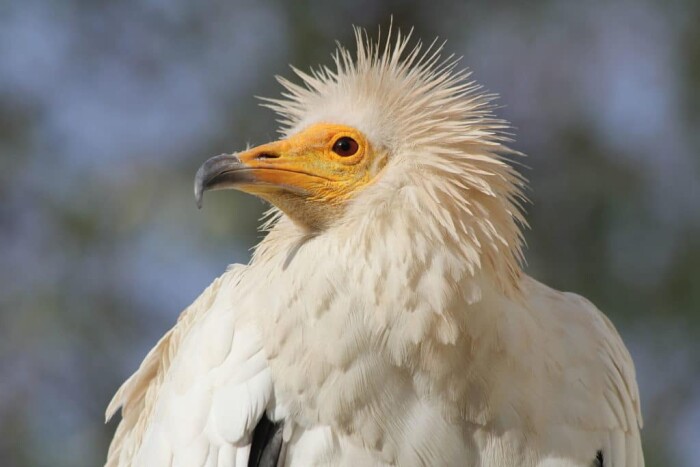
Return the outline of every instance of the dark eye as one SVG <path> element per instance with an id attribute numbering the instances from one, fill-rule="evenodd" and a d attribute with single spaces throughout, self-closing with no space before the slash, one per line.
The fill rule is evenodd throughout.
<path id="1" fill-rule="evenodd" d="M 340 156 L 344 157 L 348 157 L 353 155 L 358 152 L 359 147 L 358 143 L 353 139 L 349 137 L 340 137 L 334 144 L 332 148 L 334 152 Z"/>

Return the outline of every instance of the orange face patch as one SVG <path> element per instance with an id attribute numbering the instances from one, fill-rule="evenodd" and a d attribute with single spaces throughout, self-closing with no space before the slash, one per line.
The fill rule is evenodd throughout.
<path id="1" fill-rule="evenodd" d="M 241 169 L 249 173 L 249 181 L 241 183 L 237 188 L 250 193 L 269 196 L 278 190 L 300 195 L 309 200 L 320 201 L 334 204 L 341 202 L 370 182 L 376 174 L 371 169 L 375 155 L 373 149 L 362 133 L 351 127 L 336 124 L 318 123 L 284 140 L 262 145 L 239 154 L 238 157 L 242 165 Z"/>

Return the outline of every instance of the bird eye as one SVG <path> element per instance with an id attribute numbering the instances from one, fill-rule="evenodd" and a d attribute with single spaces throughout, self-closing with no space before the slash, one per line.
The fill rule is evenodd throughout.
<path id="1" fill-rule="evenodd" d="M 340 156 L 344 157 L 348 157 L 353 155 L 357 153 L 359 146 L 357 142 L 353 139 L 349 137 L 345 136 L 338 139 L 334 144 L 332 150 Z"/>

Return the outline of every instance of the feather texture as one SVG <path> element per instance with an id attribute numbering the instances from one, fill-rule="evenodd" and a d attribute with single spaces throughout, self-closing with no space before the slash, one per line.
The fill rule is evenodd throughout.
<path id="1" fill-rule="evenodd" d="M 410 46 L 410 37 L 397 34 L 375 44 L 357 29 L 357 56 L 339 46 L 333 66 L 306 73 L 295 69 L 301 85 L 279 77 L 285 98 L 265 100 L 280 116 L 285 137 L 321 121 L 357 127 L 388 160 L 375 181 L 348 201 L 342 216 L 322 232 L 311 236 L 274 208 L 265 226 L 269 231 L 247 266 L 235 266 L 210 286 L 146 358 L 138 371 L 123 385 L 108 408 L 108 417 L 122 406 L 122 418 L 106 461 L 109 466 L 247 466 L 254 430 L 265 412 L 274 421 L 284 421 L 285 466 L 591 466 L 600 452 L 606 467 L 644 466 L 639 430 L 643 422 L 632 360 L 611 322 L 586 299 L 546 287 L 521 272 L 524 180 L 507 159 L 517 154 L 506 146 L 505 124 L 491 115 L 491 95 L 483 94 L 451 57 L 441 58 L 441 46 Z"/>
<path id="2" fill-rule="evenodd" d="M 235 288 L 244 267 L 234 267 L 215 282 L 184 312 L 177 324 L 148 355 L 141 367 L 118 391 L 107 411 L 108 418 L 121 406 L 123 419 L 119 426 L 108 455 L 107 466 L 137 465 L 148 466 L 247 466 L 252 431 L 267 408 L 272 394 L 271 376 L 263 352 L 259 331 L 236 307 L 231 291 Z"/>

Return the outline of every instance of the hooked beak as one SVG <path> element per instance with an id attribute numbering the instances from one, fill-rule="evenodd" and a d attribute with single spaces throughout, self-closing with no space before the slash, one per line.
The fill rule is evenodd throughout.
<path id="1" fill-rule="evenodd" d="M 203 196 L 205 191 L 225 189 L 234 187 L 238 184 L 253 181 L 250 172 L 245 170 L 245 167 L 237 155 L 222 154 L 211 158 L 201 165 L 196 174 L 194 184 L 194 193 L 197 206 L 200 210 L 202 206 Z"/>
<path id="2" fill-rule="evenodd" d="M 206 161 L 199 169 L 195 177 L 194 192 L 198 207 L 202 206 L 203 192 L 233 188 L 269 199 L 277 197 L 281 192 L 302 197 L 308 196 L 318 185 L 327 182 L 326 178 L 310 169 L 304 155 L 308 158 L 311 153 L 307 146 L 298 144 L 296 140 L 283 140 L 262 145 L 236 154 L 216 156 Z"/>

